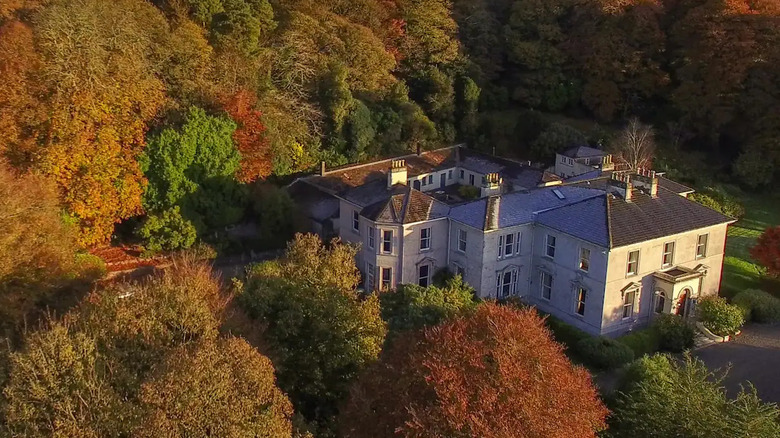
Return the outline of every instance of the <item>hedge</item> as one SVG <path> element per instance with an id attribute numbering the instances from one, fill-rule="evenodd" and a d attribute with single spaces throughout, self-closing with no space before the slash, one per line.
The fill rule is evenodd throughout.
<path id="1" fill-rule="evenodd" d="M 681 317 L 676 315 L 665 314 L 659 316 L 656 320 L 653 326 L 658 333 L 660 341 L 659 345 L 662 350 L 673 352 L 680 352 L 693 347 L 696 332 L 693 326 Z"/>
<path id="2" fill-rule="evenodd" d="M 615 369 L 634 360 L 634 353 L 630 347 L 616 340 L 601 336 L 599 337 L 587 337 L 577 342 L 576 349 L 578 355 L 584 363 L 598 369 Z"/>
<path id="3" fill-rule="evenodd" d="M 776 298 L 770 294 L 764 291 L 755 289 L 747 289 L 735 295 L 731 303 L 742 309 L 745 320 L 748 320 L 760 323 L 767 323 L 780 322 L 780 299 Z"/>
<path id="4" fill-rule="evenodd" d="M 697 309 L 700 320 L 705 327 L 713 333 L 720 336 L 732 335 L 739 331 L 744 323 L 745 319 L 742 308 L 728 304 L 724 298 L 714 297 L 706 297 L 699 301 Z"/>

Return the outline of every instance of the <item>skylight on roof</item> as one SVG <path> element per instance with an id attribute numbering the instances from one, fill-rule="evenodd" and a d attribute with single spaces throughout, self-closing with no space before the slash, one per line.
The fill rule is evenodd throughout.
<path id="1" fill-rule="evenodd" d="M 552 191 L 556 196 L 557 198 L 562 200 L 565 199 L 565 195 L 559 190 L 557 189 L 553 189 Z"/>

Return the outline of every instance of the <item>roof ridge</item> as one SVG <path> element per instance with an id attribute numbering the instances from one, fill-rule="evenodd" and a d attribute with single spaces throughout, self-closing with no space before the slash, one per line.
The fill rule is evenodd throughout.
<path id="1" fill-rule="evenodd" d="M 429 154 L 459 147 L 465 147 L 465 142 L 453 145 L 425 151 L 421 151 L 420 155 L 414 152 L 410 152 L 409 154 L 399 155 L 389 157 L 363 163 L 345 164 L 347 165 L 338 166 L 331 169 L 326 169 L 325 175 L 334 172 L 345 171 L 357 169 L 364 167 L 393 161 L 394 160 L 419 156 L 424 156 Z M 304 177 L 306 178 L 322 176 L 316 173 Z"/>
<path id="2" fill-rule="evenodd" d="M 608 236 L 608 240 L 609 248 L 613 248 L 612 226 L 611 215 L 611 200 L 610 195 L 607 191 L 604 193 L 606 206 L 605 210 L 606 214 L 606 219 Z"/>

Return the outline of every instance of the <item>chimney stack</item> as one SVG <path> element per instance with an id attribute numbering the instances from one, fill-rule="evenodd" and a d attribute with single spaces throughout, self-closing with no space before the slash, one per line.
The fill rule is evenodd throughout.
<path id="1" fill-rule="evenodd" d="M 621 173 L 613 173 L 610 180 L 607 183 L 609 193 L 616 194 L 623 198 L 627 202 L 631 202 L 633 194 L 633 185 L 631 181 L 630 175 Z"/>
<path id="2" fill-rule="evenodd" d="M 395 159 L 391 161 L 391 166 L 388 173 L 387 178 L 387 186 L 388 190 L 397 184 L 401 184 L 406 185 L 407 181 L 407 170 L 406 163 L 404 159 Z"/>
<path id="3" fill-rule="evenodd" d="M 421 145 L 418 143 L 416 147 L 416 154 L 417 156 L 421 156 L 422 151 L 421 150 Z"/>
<path id="4" fill-rule="evenodd" d="M 657 198 L 658 194 L 658 178 L 655 171 L 643 168 L 638 168 L 635 175 L 633 177 L 634 184 L 648 194 L 653 198 Z"/>
<path id="5" fill-rule="evenodd" d="M 608 154 L 601 158 L 601 165 L 600 170 L 605 171 L 614 170 L 615 166 L 613 162 L 612 155 Z"/>
<path id="6" fill-rule="evenodd" d="M 502 194 L 501 193 L 503 182 L 498 173 L 490 173 L 485 176 L 483 184 L 481 188 L 480 193 L 481 197 L 483 197 Z"/>

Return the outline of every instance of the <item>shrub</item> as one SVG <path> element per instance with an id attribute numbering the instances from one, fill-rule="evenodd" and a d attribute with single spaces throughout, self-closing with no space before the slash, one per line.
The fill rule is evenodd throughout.
<path id="1" fill-rule="evenodd" d="M 602 336 L 598 337 L 590 337 L 584 338 L 577 342 L 576 346 L 576 350 L 579 356 L 586 364 L 599 369 L 610 369 L 617 368 L 627 363 L 631 362 L 634 358 L 634 353 L 630 347 L 618 341 L 605 337 Z"/>
<path id="2" fill-rule="evenodd" d="M 478 187 L 469 185 L 464 185 L 459 187 L 458 192 L 461 197 L 468 200 L 478 198 L 480 194 L 480 190 Z"/>
<path id="3" fill-rule="evenodd" d="M 660 345 L 661 349 L 673 352 L 681 352 L 694 346 L 695 331 L 694 327 L 680 316 L 667 314 L 659 316 L 654 325 L 659 335 Z"/>
<path id="4" fill-rule="evenodd" d="M 780 322 L 780 300 L 765 291 L 754 289 L 749 289 L 739 293 L 732 299 L 732 303 L 742 309 L 745 320 L 749 320 L 760 323 Z"/>
<path id="5" fill-rule="evenodd" d="M 660 347 L 660 337 L 658 331 L 653 327 L 647 329 L 634 331 L 617 339 L 620 342 L 628 346 L 634 352 L 634 356 L 638 358 L 657 352 Z"/>
<path id="6" fill-rule="evenodd" d="M 573 350 L 580 340 L 591 337 L 587 333 L 552 316 L 547 316 L 545 319 L 545 323 L 552 333 L 555 340 L 560 343 L 563 344 Z"/>
<path id="7" fill-rule="evenodd" d="M 745 208 L 739 201 L 727 193 L 723 189 L 715 188 L 708 188 L 703 191 L 694 193 L 690 195 L 691 199 L 701 204 L 728 216 L 738 219 L 742 218 L 745 213 Z"/>
<path id="8" fill-rule="evenodd" d="M 722 336 L 735 334 L 744 323 L 745 319 L 742 309 L 736 306 L 728 304 L 724 298 L 718 297 L 707 297 L 700 300 L 698 308 L 699 317 L 703 325 L 712 332 L 717 335 Z"/>
<path id="9" fill-rule="evenodd" d="M 149 216 L 139 230 L 138 235 L 144 242 L 145 249 L 150 252 L 168 251 L 188 248 L 194 244 L 197 238 L 197 232 L 195 226 L 188 220 L 183 217 L 178 206 L 166 210 L 160 214 L 153 214 Z"/>

